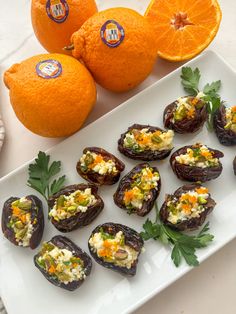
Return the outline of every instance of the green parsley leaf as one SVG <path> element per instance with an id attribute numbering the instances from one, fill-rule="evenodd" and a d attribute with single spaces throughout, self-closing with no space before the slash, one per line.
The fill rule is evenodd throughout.
<path id="1" fill-rule="evenodd" d="M 221 86 L 221 81 L 219 80 L 214 82 L 213 81 L 210 85 L 209 83 L 205 85 L 204 90 L 203 88 L 203 92 L 205 95 L 209 95 L 211 97 L 219 97 L 218 92 Z"/>
<path id="2" fill-rule="evenodd" d="M 198 234 L 194 236 L 190 236 L 181 232 L 173 230 L 169 227 L 165 225 L 158 219 L 159 215 L 157 205 L 156 208 L 157 213 L 155 222 L 153 222 L 149 219 L 147 219 L 143 226 L 144 232 L 143 230 L 140 234 L 144 241 L 151 239 L 157 240 L 161 242 L 166 245 L 172 247 L 171 259 L 177 268 L 181 263 L 182 259 L 190 266 L 198 266 L 199 264 L 196 253 L 197 249 L 205 247 L 213 241 L 214 236 L 208 233 L 209 229 L 209 223 L 206 224 Z"/>
<path id="3" fill-rule="evenodd" d="M 65 179 L 66 181 L 66 177 L 65 175 L 59 178 L 54 180 L 50 187 L 50 194 L 52 195 L 56 193 L 62 189 L 64 185 Z"/>
<path id="4" fill-rule="evenodd" d="M 221 99 L 218 93 L 220 89 L 221 85 L 221 81 L 219 80 L 211 83 L 207 83 L 203 89 L 203 92 L 205 96 L 201 97 L 201 98 L 206 104 L 208 115 L 207 126 L 209 131 L 213 131 L 213 121 L 214 115 L 216 111 L 220 106 L 221 102 Z M 196 68 L 194 70 L 189 67 L 183 67 L 182 69 L 181 78 L 181 82 L 183 86 L 185 91 L 190 95 L 195 96 L 199 93 L 199 83 L 201 75 L 199 70 L 200 69 Z"/>
<path id="5" fill-rule="evenodd" d="M 178 244 L 175 244 L 172 250 L 171 257 L 171 258 L 177 268 L 181 263 L 181 255 Z"/>
<path id="6" fill-rule="evenodd" d="M 200 78 L 201 77 L 200 72 L 201 71 L 197 68 L 196 67 L 193 71 L 190 67 L 183 67 L 182 70 L 181 78 L 182 80 L 181 82 L 183 86 L 185 91 L 190 95 L 196 96 L 197 95 L 199 91 L 198 87 Z"/>
<path id="7" fill-rule="evenodd" d="M 63 176 L 56 180 L 55 179 L 51 185 L 52 178 L 60 172 L 61 168 L 61 161 L 55 161 L 50 164 L 50 156 L 45 154 L 45 153 L 40 151 L 34 163 L 29 165 L 28 171 L 29 177 L 27 182 L 30 187 L 34 189 L 38 192 L 48 201 L 49 196 L 53 194 L 58 192 L 64 185 L 64 184 L 66 178 L 67 177 Z"/>

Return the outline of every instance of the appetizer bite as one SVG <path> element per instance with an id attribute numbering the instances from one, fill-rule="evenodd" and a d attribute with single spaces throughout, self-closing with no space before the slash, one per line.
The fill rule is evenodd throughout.
<path id="1" fill-rule="evenodd" d="M 146 125 L 134 124 L 123 134 L 121 136 L 118 142 L 118 149 L 121 153 L 130 158 L 136 160 L 150 161 L 163 159 L 170 155 L 171 151 L 173 148 L 173 143 L 174 132 L 171 130 L 163 130 L 157 127 Z"/>
<path id="2" fill-rule="evenodd" d="M 127 175 L 123 177 L 119 184 L 118 188 L 113 197 L 116 205 L 121 208 L 127 210 L 128 214 L 136 213 L 139 216 L 144 216 L 148 214 L 152 209 L 157 198 L 160 192 L 161 186 L 161 180 L 159 172 L 156 167 L 152 167 L 147 163 L 142 163 L 133 168 Z"/>
<path id="3" fill-rule="evenodd" d="M 62 189 L 57 193 L 51 196 L 48 201 L 49 209 L 49 217 L 52 223 L 59 231 L 64 232 L 68 232 L 90 224 L 100 213 L 104 207 L 104 203 L 100 196 L 97 193 L 98 189 L 95 185 L 89 184 L 79 184 L 68 186 Z"/>
<path id="4" fill-rule="evenodd" d="M 170 159 L 170 163 L 173 170 L 177 177 L 182 180 L 186 180 L 192 182 L 205 182 L 210 180 L 215 179 L 221 174 L 223 168 L 221 163 L 219 159 L 225 155 L 222 152 L 208 147 L 200 143 L 193 145 L 185 146 L 179 149 L 173 153 Z"/>
<path id="5" fill-rule="evenodd" d="M 42 202 L 34 195 L 29 195 L 21 198 L 15 197 L 9 198 L 4 204 L 2 214 L 2 230 L 5 237 L 11 242 L 17 246 L 28 247 L 35 249 L 39 244 L 42 238 L 43 233 L 44 229 L 44 218 Z"/>
<path id="6" fill-rule="evenodd" d="M 119 180 L 121 172 L 126 168 L 123 162 L 113 155 L 105 150 L 101 148 L 95 147 L 88 147 L 83 150 L 83 154 L 82 156 L 77 164 L 77 171 L 80 175 L 82 177 L 88 181 L 97 185 L 110 185 L 114 184 Z"/>
<path id="7" fill-rule="evenodd" d="M 217 136 L 221 144 L 227 146 L 236 145 L 236 106 L 226 108 L 224 104 L 221 104 L 219 109 L 216 112 L 214 116 L 213 123 L 214 128 Z"/>
<path id="8" fill-rule="evenodd" d="M 113 270 L 123 275 L 132 276 L 136 275 L 136 270 L 138 262 L 138 258 L 142 250 L 144 243 L 139 233 L 132 229 L 126 226 L 120 224 L 112 223 L 104 223 L 104 224 L 97 226 L 93 231 L 89 239 L 88 245 L 90 252 L 92 256 L 96 262 L 105 267 Z"/>
<path id="9" fill-rule="evenodd" d="M 185 185 L 176 190 L 173 195 L 166 195 L 165 201 L 160 210 L 160 220 L 165 224 L 169 226 L 174 229 L 182 231 L 193 230 L 197 229 L 203 224 L 206 219 L 207 215 L 213 210 L 216 204 L 214 200 L 212 199 L 208 189 L 198 184 L 188 184 L 190 185 Z"/>
<path id="10" fill-rule="evenodd" d="M 164 126 L 169 129 L 171 129 L 180 134 L 187 133 L 193 133 L 199 130 L 203 126 L 207 119 L 208 115 L 206 106 L 206 102 L 202 99 L 205 95 L 200 91 L 197 96 L 187 96 L 178 98 L 177 100 L 170 104 L 165 108 L 163 118 Z"/>
<path id="11" fill-rule="evenodd" d="M 62 236 L 55 236 L 49 242 L 44 242 L 40 251 L 37 255 L 34 256 L 34 261 L 35 265 L 49 282 L 59 287 L 67 290 L 72 291 L 78 288 L 84 281 L 91 271 L 92 265 L 92 261 L 89 255 L 67 238 Z"/>

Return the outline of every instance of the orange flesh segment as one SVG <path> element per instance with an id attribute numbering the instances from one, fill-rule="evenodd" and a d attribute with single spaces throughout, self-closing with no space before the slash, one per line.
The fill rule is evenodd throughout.
<path id="1" fill-rule="evenodd" d="M 217 0 L 152 0 L 145 14 L 146 18 L 151 22 L 156 34 L 158 54 L 162 57 L 171 61 L 180 61 L 190 59 L 198 54 L 209 45 L 214 38 L 218 30 L 222 15 L 220 7 Z"/>

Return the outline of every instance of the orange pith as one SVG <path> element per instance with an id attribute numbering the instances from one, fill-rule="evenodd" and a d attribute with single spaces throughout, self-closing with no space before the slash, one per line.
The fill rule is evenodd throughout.
<path id="1" fill-rule="evenodd" d="M 157 50 L 159 55 L 164 58 L 171 61 L 180 61 L 189 59 L 197 55 L 209 45 L 214 38 L 218 31 L 222 15 L 220 7 L 217 0 L 152 0 L 145 14 L 146 18 L 151 22 L 156 34 L 157 42 Z"/>

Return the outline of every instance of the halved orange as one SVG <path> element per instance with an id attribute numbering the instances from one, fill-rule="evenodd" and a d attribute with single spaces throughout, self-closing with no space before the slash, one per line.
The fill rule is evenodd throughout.
<path id="1" fill-rule="evenodd" d="M 209 45 L 216 35 L 220 25 L 222 15 L 220 7 L 217 0 L 152 0 L 145 13 L 145 17 L 151 22 L 156 34 L 158 55 L 163 58 L 172 61 L 180 61 L 189 59 L 197 55 Z"/>

